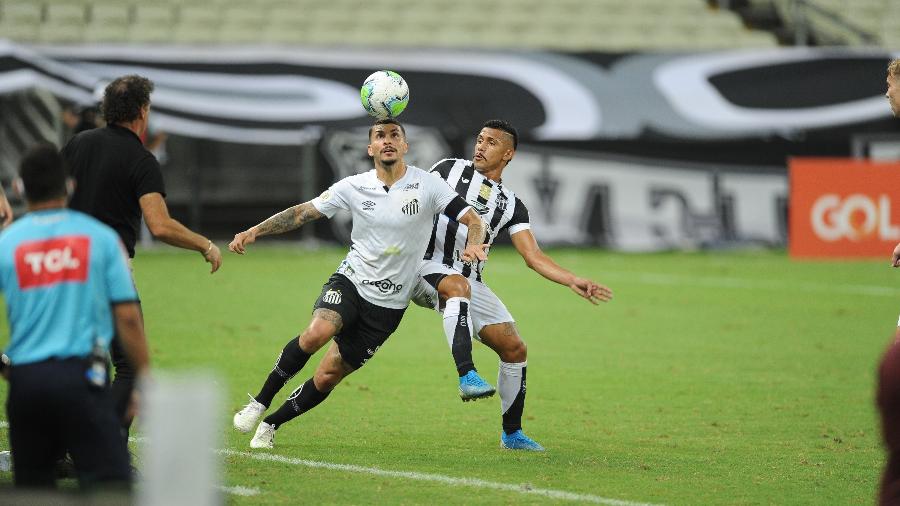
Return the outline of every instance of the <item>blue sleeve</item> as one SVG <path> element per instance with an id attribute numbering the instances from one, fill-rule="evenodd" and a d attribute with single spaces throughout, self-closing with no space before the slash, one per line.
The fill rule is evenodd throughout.
<path id="1" fill-rule="evenodd" d="M 104 265 L 105 281 L 111 304 L 139 301 L 127 259 L 127 252 L 116 234 L 112 233 L 104 237 L 105 254 Z"/>

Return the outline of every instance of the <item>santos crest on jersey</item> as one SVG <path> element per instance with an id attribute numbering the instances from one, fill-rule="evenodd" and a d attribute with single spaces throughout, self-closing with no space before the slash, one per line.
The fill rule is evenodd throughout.
<path id="1" fill-rule="evenodd" d="M 530 228 L 528 212 L 524 205 L 515 195 L 513 191 L 503 186 L 502 181 L 498 182 L 490 180 L 475 171 L 472 161 L 459 159 L 443 159 L 431 168 L 431 172 L 441 177 L 464 199 L 470 204 L 487 224 L 488 234 L 487 244 L 491 244 L 500 232 L 506 228 L 512 234 Z M 476 265 L 463 262 L 460 256 L 465 247 L 468 232 L 467 227 L 440 214 L 436 219 L 425 255 L 425 259 L 437 260 L 460 271 L 465 277 L 480 280 L 486 262 L 480 262 Z"/>

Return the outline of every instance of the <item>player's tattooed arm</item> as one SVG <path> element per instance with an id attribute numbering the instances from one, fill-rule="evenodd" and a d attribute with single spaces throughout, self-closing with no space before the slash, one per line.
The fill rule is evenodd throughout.
<path id="1" fill-rule="evenodd" d="M 256 236 L 270 235 L 283 233 L 300 227 L 307 223 L 325 216 L 315 208 L 311 202 L 306 202 L 287 209 L 271 217 L 254 227 L 256 230 Z"/>
<path id="2" fill-rule="evenodd" d="M 240 254 L 245 253 L 245 247 L 255 241 L 257 237 L 267 235 L 278 234 L 293 230 L 305 224 L 325 216 L 315 208 L 311 202 L 306 202 L 287 209 L 271 217 L 257 225 L 237 234 L 229 245 L 230 251 Z"/>
<path id="3" fill-rule="evenodd" d="M 487 231 L 487 227 L 483 220 L 470 208 L 458 221 L 467 226 L 468 231 L 466 248 L 462 255 L 463 260 L 470 262 L 477 260 L 486 260 L 487 256 L 486 250 L 489 246 L 485 242 Z"/>

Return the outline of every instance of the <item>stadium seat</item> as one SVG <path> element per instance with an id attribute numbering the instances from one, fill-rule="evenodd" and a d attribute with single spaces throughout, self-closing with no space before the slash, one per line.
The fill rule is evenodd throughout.
<path id="1" fill-rule="evenodd" d="M 0 6 L 0 32 L 4 38 L 29 42 L 37 40 L 40 26 L 43 18 L 43 9 L 41 4 L 30 1 L 14 1 L 6 0 Z"/>
<path id="2" fill-rule="evenodd" d="M 86 22 L 85 6 L 80 3 L 49 3 L 45 5 L 45 17 L 40 27 L 38 37 L 41 42 L 50 43 L 62 43 L 81 42 L 84 35 L 84 30 Z"/>
<path id="3" fill-rule="evenodd" d="M 172 30 L 174 22 L 174 7 L 166 2 L 157 4 L 134 4 L 133 21 L 128 33 L 128 41 L 135 43 L 161 43 L 172 42 Z"/>
<path id="4" fill-rule="evenodd" d="M 84 36 L 84 42 L 114 42 L 127 40 L 131 14 L 131 8 L 128 4 L 121 2 L 97 2 L 90 5 L 90 20 L 85 27 Z"/>
<path id="5" fill-rule="evenodd" d="M 180 7 L 178 21 L 173 32 L 173 41 L 182 44 L 206 44 L 219 42 L 219 28 L 222 21 L 222 13 L 220 9 L 208 6 L 185 4 Z"/>

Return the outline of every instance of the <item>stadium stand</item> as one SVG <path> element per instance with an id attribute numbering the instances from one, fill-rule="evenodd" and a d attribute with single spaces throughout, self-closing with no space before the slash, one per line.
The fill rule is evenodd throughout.
<path id="1" fill-rule="evenodd" d="M 496 0 L 490 3 L 471 0 L 421 0 L 398 9 L 395 0 L 298 0 L 288 3 L 281 0 L 195 0 L 190 2 L 121 0 L 0 0 L 0 36 L 14 41 L 59 44 L 115 42 L 197 44 L 303 44 L 337 46 L 378 45 L 456 47 L 537 48 L 580 51 L 601 50 L 656 50 L 707 49 L 777 46 L 773 33 L 746 28 L 736 11 L 721 9 L 705 0 L 560 0 L 552 2 L 529 0 Z"/>
<path id="2" fill-rule="evenodd" d="M 808 37 L 807 43 L 811 45 L 876 45 L 892 48 L 900 47 L 900 35 L 896 29 L 896 20 L 900 12 L 900 2 L 893 0 L 855 0 L 851 1 L 837 0 L 743 0 L 741 3 L 758 10 L 773 8 L 791 33 L 802 33 Z"/>

